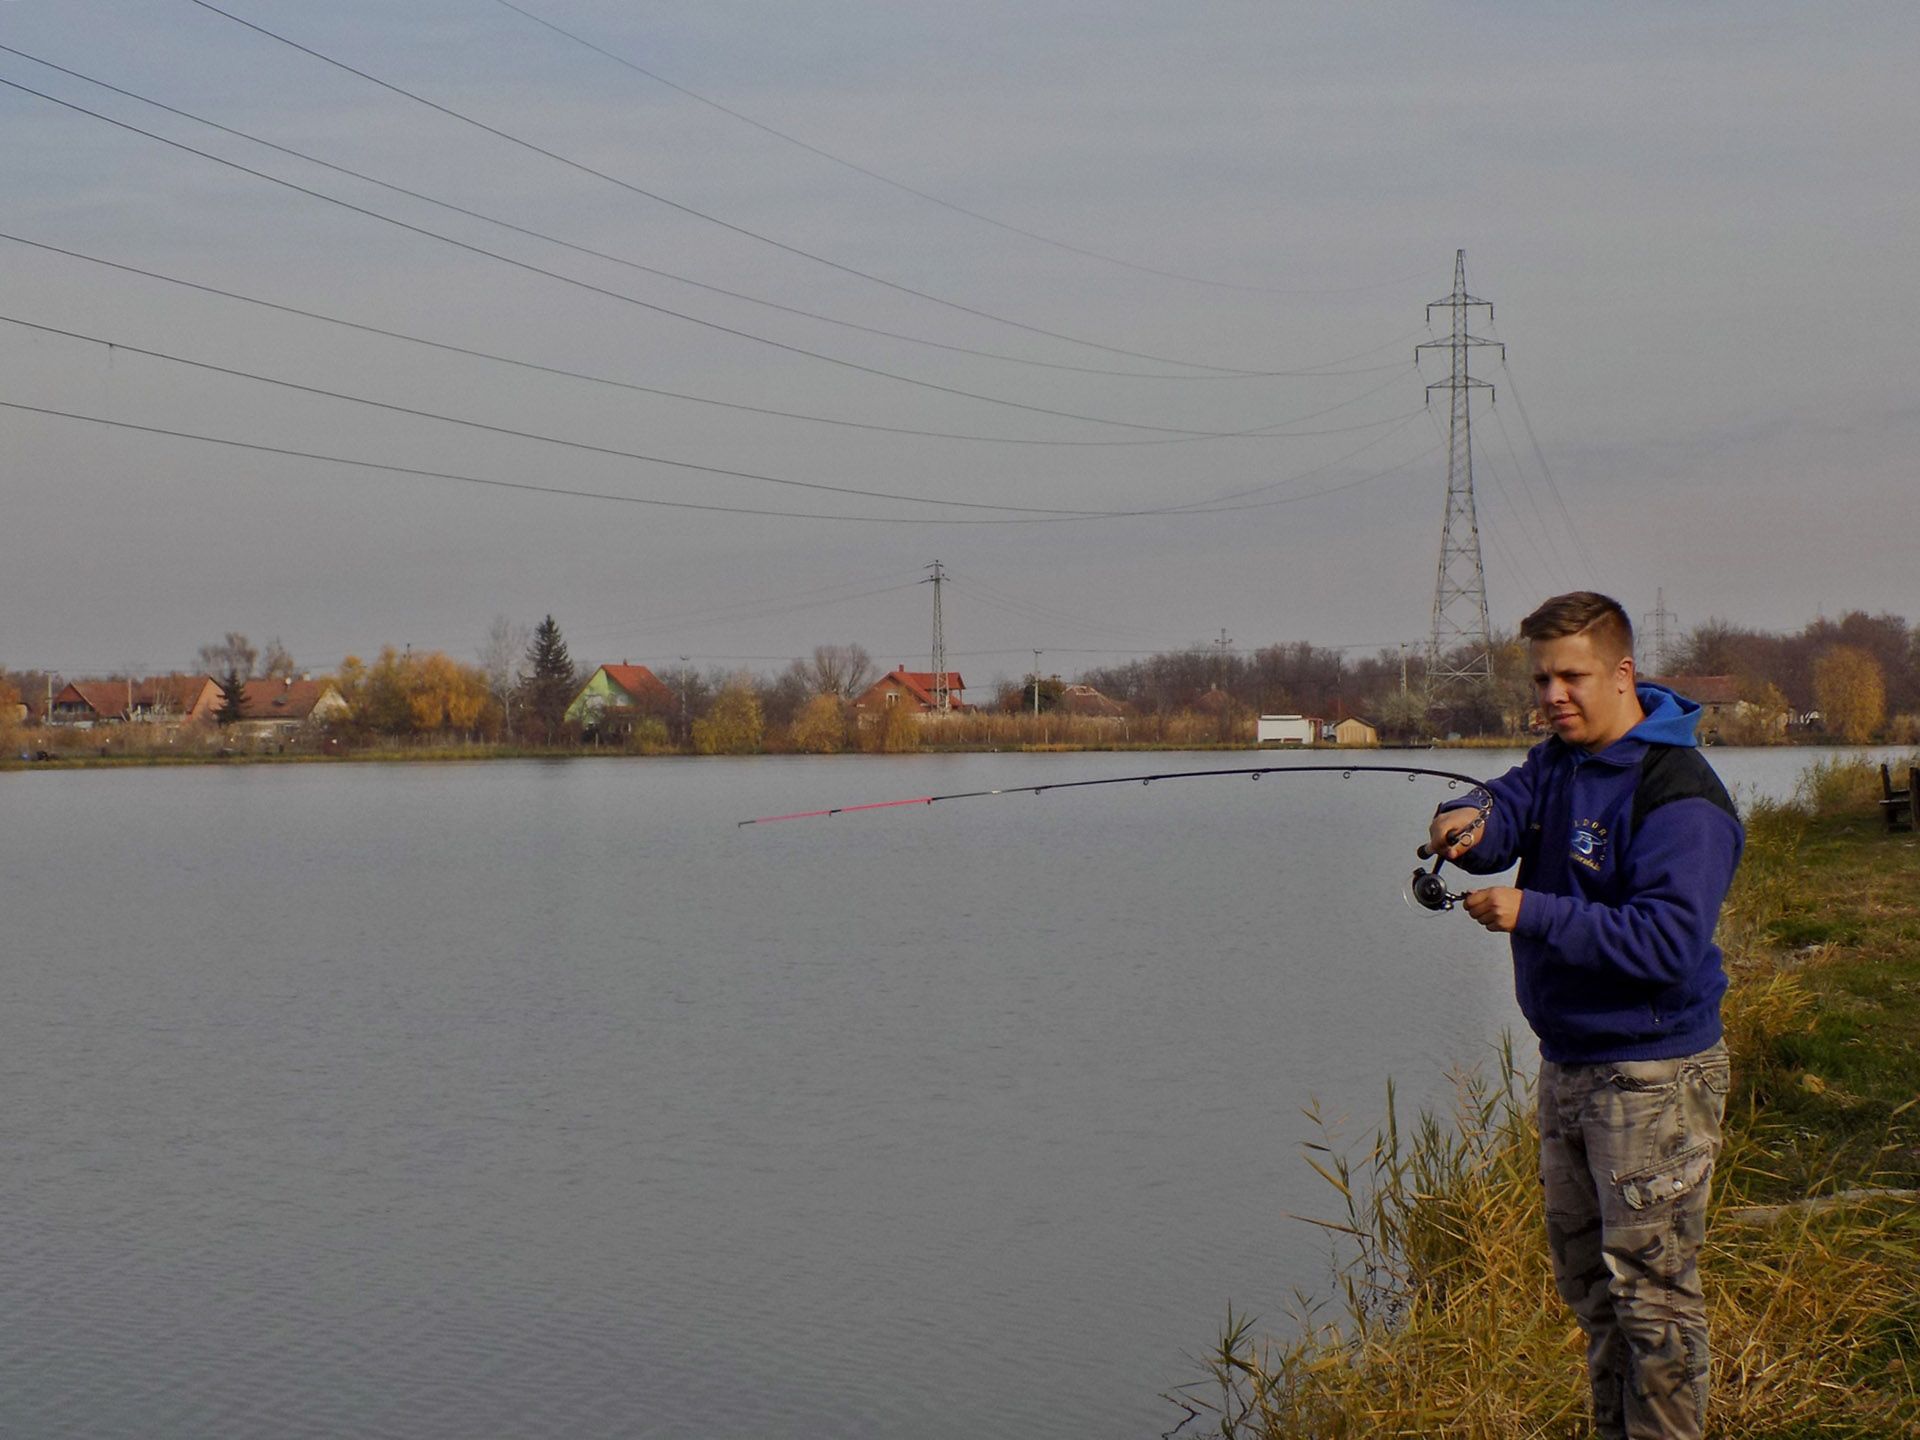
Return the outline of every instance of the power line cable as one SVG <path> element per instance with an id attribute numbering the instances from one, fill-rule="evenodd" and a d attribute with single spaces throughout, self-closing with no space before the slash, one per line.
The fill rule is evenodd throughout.
<path id="1" fill-rule="evenodd" d="M 1533 427 L 1513 374 L 1503 356 L 1501 365 L 1533 451 L 1574 544 L 1587 570 L 1590 583 L 1598 584 L 1598 571 L 1580 530 L 1571 517 Z"/>
<path id="2" fill-rule="evenodd" d="M 892 582 L 886 587 L 887 591 L 915 586 L 921 583 L 920 571 L 890 572 L 884 575 L 868 575 L 853 581 L 846 581 L 773 595 L 651 616 L 650 623 L 668 624 L 721 618 L 726 612 L 772 608 L 775 612 L 794 603 L 832 594 L 883 579 Z M 862 593 L 886 593 L 882 591 L 868 591 Z"/>
<path id="3" fill-rule="evenodd" d="M 1325 368 L 1180 374 L 1113 369 L 1042 360 L 960 345 L 847 320 L 721 286 L 578 243 L 419 191 L 258 136 L 1 43 L 1 51 L 147 106 L 318 167 L 460 215 L 599 260 L 775 311 L 879 337 L 1005 363 L 1119 378 L 1176 381 L 1204 381 L 1323 377 L 1375 372 L 1392 366 L 1374 366 L 1352 371 Z M 1352 356 L 1324 363 L 1336 367 L 1401 342 L 1396 340 Z"/>
<path id="4" fill-rule="evenodd" d="M 1283 296 L 1320 296 L 1360 293 L 1409 283 L 1430 274 L 1425 270 L 1393 280 L 1360 286 L 1331 288 L 1293 288 L 1223 281 L 1142 264 L 1058 239 L 979 212 L 889 176 L 795 136 L 670 79 L 508 0 L 495 0 L 500 5 L 586 49 L 693 100 L 825 160 L 924 201 L 979 222 L 1069 253 L 1145 274 L 1218 289 Z"/>
<path id="5" fill-rule="evenodd" d="M 1376 428 L 1410 416 L 1414 411 L 1356 425 L 1309 431 L 1283 430 L 1279 427 L 1303 423 L 1368 398 L 1400 382 L 1391 381 L 1331 406 L 1248 430 L 1137 439 L 1059 439 L 985 435 L 886 425 L 786 410 L 656 387 L 436 340 L 233 291 L 0 231 L 0 239 L 179 287 L 371 335 L 534 372 L 653 396 L 772 417 L 887 434 L 987 444 L 1051 447 L 1122 447 L 1188 444 L 1220 439 L 1283 439 L 1317 437 Z"/>
<path id="6" fill-rule="evenodd" d="M 993 518 L 911 517 L 784 511 L 765 508 L 670 500 L 472 476 L 463 473 L 396 465 L 173 429 L 0 399 L 0 409 L 158 436 L 188 440 L 239 450 L 337 464 L 354 468 L 523 492 L 681 510 L 844 523 L 915 525 L 1016 525 L 1147 517 L 1192 513 L 1212 514 L 1237 509 L 1255 509 L 1313 498 L 1351 488 L 1392 473 L 1426 456 L 1422 453 L 1384 471 L 1317 492 L 1254 504 L 1211 508 L 1148 509 Z"/>
<path id="7" fill-rule="evenodd" d="M 1426 460 L 1445 447 L 1435 444 L 1386 468 L 1348 481 L 1295 495 L 1243 504 L 1217 504 L 1201 502 L 1192 505 L 1140 512 L 1144 515 L 1212 515 L 1272 508 L 1349 491 L 1402 471 L 1415 464 Z M 1302 478 L 1295 476 L 1258 489 L 1269 490 Z M 1259 493 L 1255 490 L 1238 494 Z"/>
<path id="8" fill-rule="evenodd" d="M 1118 512 L 938 499 L 792 479 L 703 463 L 672 459 L 461 418 L 223 366 L 0 314 L 0 323 L 224 375 L 396 413 L 620 459 L 628 459 L 719 476 L 797 488 L 940 507 L 972 509 L 1062 517 L 1096 518 L 1123 513 L 1197 513 L 1214 504 L 1294 483 L 1390 437 L 1386 434 L 1320 467 L 1268 484 L 1150 512 Z"/>
<path id="9" fill-rule="evenodd" d="M 322 462 L 389 473 L 547 495 L 704 512 L 850 523 L 908 524 L 999 523 L 991 521 L 930 517 L 918 518 L 802 512 L 662 499 L 473 476 L 457 472 L 390 464 L 101 417 L 0 399 L 0 408 L 54 418 L 90 423 L 138 433 L 188 440 L 247 451 Z"/>
<path id="10" fill-rule="evenodd" d="M 775 339 L 682 312 L 528 262 L 373 210 L 214 154 L 0 76 L 0 85 L 29 95 L 340 208 L 594 294 L 729 335 L 866 374 L 937 392 L 1027 412 L 1129 429 L 1180 435 L 1230 435 L 1244 433 L 1203 431 L 1108 418 L 1049 408 L 919 379 Z"/>
<path id="11" fill-rule="evenodd" d="M 724 219 L 628 181 L 430 99 L 203 0 L 189 0 L 194 5 L 385 90 L 559 164 L 738 235 L 864 281 L 979 318 L 1058 341 L 1129 358 L 1215 371 L 1239 371 L 1241 367 L 1220 366 L 1106 344 L 1010 318 L 877 275 Z"/>
<path id="12" fill-rule="evenodd" d="M 219 374 L 420 419 L 426 419 L 498 435 L 554 445 L 611 458 L 639 461 L 721 477 L 853 496 L 942 507 L 1056 515 L 1068 514 L 1091 515 L 1105 512 L 940 499 L 806 481 L 647 454 L 458 417 L 228 367 L 0 314 L 0 323 Z"/>
<path id="13" fill-rule="evenodd" d="M 1565 574 L 1571 570 L 1534 493 L 1535 489 L 1528 480 L 1522 463 L 1497 405 L 1489 407 L 1494 416 L 1496 428 L 1500 434 L 1507 457 L 1512 463 L 1517 486 L 1525 496 L 1528 508 L 1547 549 L 1552 552 L 1552 567 L 1556 573 Z M 1483 453 L 1483 458 L 1498 478 L 1498 472 L 1491 455 Z M 1542 554 L 1543 564 L 1547 558 Z"/>
<path id="14" fill-rule="evenodd" d="M 783 615 L 831 607 L 855 601 L 915 589 L 921 581 L 917 580 L 861 591 L 855 593 L 802 602 L 760 602 L 759 608 L 738 614 L 701 619 L 663 619 L 645 626 L 628 628 L 624 633 L 649 634 L 668 628 L 698 630 L 736 624 L 757 622 L 774 615 Z"/>
<path id="15" fill-rule="evenodd" d="M 998 595 L 993 591 L 976 584 L 955 584 L 961 596 L 997 609 L 1026 621 L 1069 626 L 1076 630 L 1110 634 L 1118 633 L 1120 628 L 1071 616 L 1019 600 L 1015 597 Z"/>
<path id="16" fill-rule="evenodd" d="M 1266 504 L 1287 502 L 1264 502 L 1260 505 L 1242 507 L 1224 505 L 1226 501 L 1236 500 L 1291 485 L 1342 464 L 1412 426 L 1423 412 L 1415 411 L 1397 426 L 1353 449 L 1308 469 L 1277 480 L 1169 508 L 1159 513 L 1212 513 L 1216 509 L 1264 508 Z M 1372 479 L 1399 469 L 1440 447 L 1437 445 L 1386 471 L 1365 478 Z M 1352 486 L 1343 484 L 1327 490 L 1309 492 L 1314 495 L 1334 493 Z"/>

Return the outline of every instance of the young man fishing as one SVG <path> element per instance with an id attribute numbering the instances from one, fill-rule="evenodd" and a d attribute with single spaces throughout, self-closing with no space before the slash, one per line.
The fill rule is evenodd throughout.
<path id="1" fill-rule="evenodd" d="M 1462 901 L 1469 915 L 1489 930 L 1510 934 L 1519 1004 L 1540 1042 L 1539 1115 L 1546 1228 L 1557 1288 L 1585 1331 L 1594 1425 L 1605 1440 L 1699 1440 L 1707 1404 L 1709 1335 L 1697 1261 L 1729 1078 L 1719 1007 L 1727 982 L 1713 934 L 1745 837 L 1727 791 L 1694 745 L 1699 706 L 1662 687 L 1636 682 L 1630 621 L 1616 601 L 1589 591 L 1550 598 L 1523 621 L 1538 704 L 1554 734 L 1487 788 L 1495 798 L 1482 826 L 1462 834 L 1464 818 L 1454 805 L 1434 817 L 1429 844 L 1465 871 L 1486 874 L 1520 862 L 1515 884 L 1472 891 Z"/>

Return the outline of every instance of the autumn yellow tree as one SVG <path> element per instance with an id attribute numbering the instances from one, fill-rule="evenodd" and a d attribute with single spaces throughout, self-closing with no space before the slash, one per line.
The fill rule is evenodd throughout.
<path id="1" fill-rule="evenodd" d="M 0 679 L 0 759 L 9 758 L 18 752 L 23 736 L 23 727 L 20 716 L 21 697 L 16 687 L 4 679 Z"/>
<path id="2" fill-rule="evenodd" d="M 453 732 L 470 735 L 494 729 L 498 712 L 483 670 L 457 662 L 441 652 L 403 653 L 388 645 L 370 665 L 351 655 L 341 665 L 336 681 L 357 725 L 378 733 L 397 735 Z"/>
<path id="3" fill-rule="evenodd" d="M 695 750 L 702 755 L 755 753 L 760 749 L 764 733 L 764 722 L 760 705 L 749 678 L 741 676 L 721 690 L 706 715 L 695 721 L 691 729 Z"/>
<path id="4" fill-rule="evenodd" d="M 922 738 L 922 723 L 906 705 L 894 705 L 885 708 L 863 736 L 864 748 L 877 753 L 905 753 L 919 750 Z"/>
<path id="5" fill-rule="evenodd" d="M 793 750 L 809 753 L 829 754 L 838 752 L 844 744 L 845 726 L 841 700 L 835 695 L 822 693 L 809 701 L 794 720 L 790 729 L 790 739 Z"/>
<path id="6" fill-rule="evenodd" d="M 1826 729 L 1852 744 L 1865 744 L 1881 724 L 1885 714 L 1885 687 L 1880 663 L 1863 648 L 1839 644 L 1824 652 L 1814 663 L 1814 692 Z"/>
<path id="7" fill-rule="evenodd" d="M 413 658 L 405 668 L 404 682 L 406 699 L 414 729 L 418 732 L 450 731 L 469 735 L 476 734 L 492 703 L 485 674 L 476 667 L 462 665 L 438 650 Z"/>
<path id="8" fill-rule="evenodd" d="M 412 730 L 413 718 L 407 695 L 406 660 L 394 646 L 385 646 L 371 665 L 364 664 L 355 656 L 347 656 L 340 669 L 340 685 L 357 723 L 367 729 L 382 734 L 405 734 Z"/>

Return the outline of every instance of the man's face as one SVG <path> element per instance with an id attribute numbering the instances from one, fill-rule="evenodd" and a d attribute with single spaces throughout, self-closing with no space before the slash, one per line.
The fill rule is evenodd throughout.
<path id="1" fill-rule="evenodd" d="M 1599 749 L 1623 736 L 1639 718 L 1631 657 L 1612 658 L 1596 647 L 1590 634 L 1530 642 L 1530 655 L 1536 701 L 1556 735 L 1568 745 Z"/>

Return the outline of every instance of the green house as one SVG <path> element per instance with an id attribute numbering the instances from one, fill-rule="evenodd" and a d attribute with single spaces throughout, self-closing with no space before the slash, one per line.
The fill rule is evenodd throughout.
<path id="1" fill-rule="evenodd" d="M 625 664 L 604 664 L 598 668 L 570 703 L 565 713 L 567 721 L 590 728 L 605 729 L 614 721 L 617 728 L 630 728 L 634 715 L 667 716 L 675 702 L 673 692 L 645 666 Z"/>

